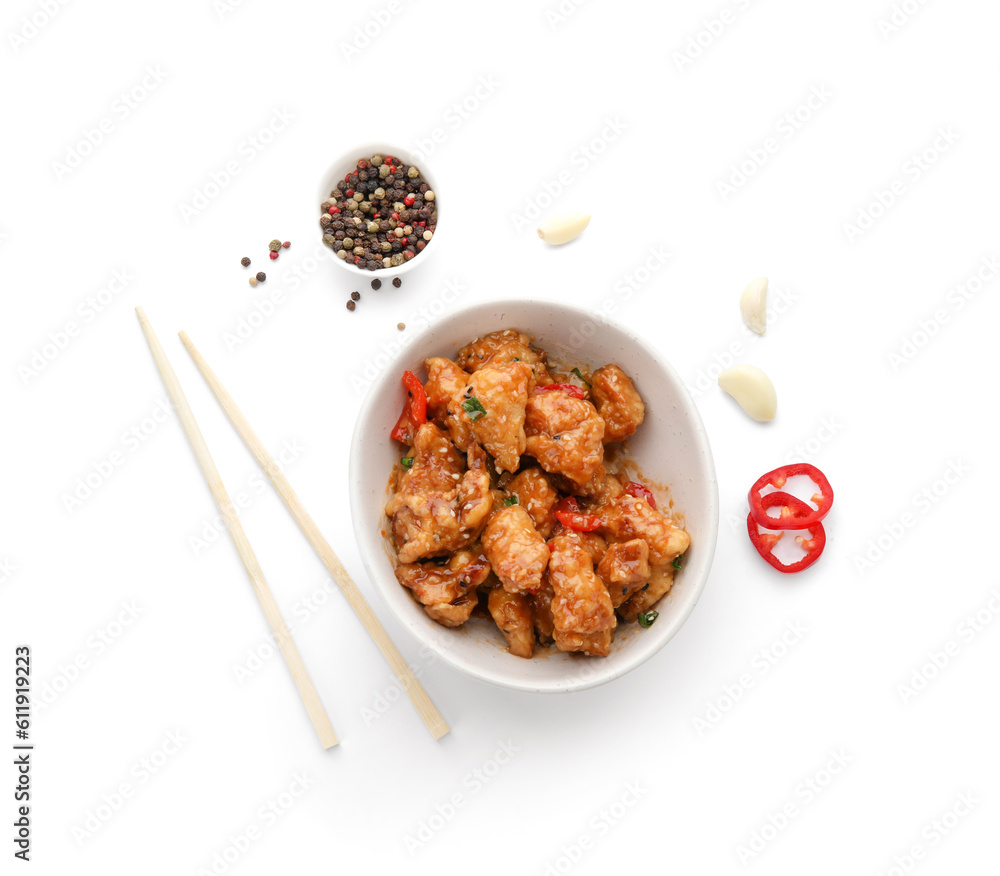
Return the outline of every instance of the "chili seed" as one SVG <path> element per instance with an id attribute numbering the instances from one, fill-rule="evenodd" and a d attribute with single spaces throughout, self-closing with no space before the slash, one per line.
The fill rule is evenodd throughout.
<path id="1" fill-rule="evenodd" d="M 242 257 L 241 262 L 242 266 L 246 267 L 250 265 L 251 261 L 249 257 Z"/>

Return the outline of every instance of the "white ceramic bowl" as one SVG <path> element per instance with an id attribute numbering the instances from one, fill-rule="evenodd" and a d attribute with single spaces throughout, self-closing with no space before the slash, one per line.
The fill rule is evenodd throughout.
<path id="1" fill-rule="evenodd" d="M 355 170 L 359 159 L 368 158 L 375 154 L 389 155 L 401 158 L 406 165 L 415 165 L 420 171 L 423 179 L 435 194 L 439 194 L 436 179 L 423 160 L 417 160 L 408 150 L 382 144 L 362 144 L 345 152 L 331 164 L 321 179 L 316 199 L 310 208 L 315 216 L 318 239 L 322 241 L 322 230 L 319 225 L 320 205 L 330 197 L 330 192 L 340 184 L 346 174 Z M 340 270 L 348 272 L 356 282 L 360 275 L 375 278 L 391 278 L 402 275 L 425 263 L 429 255 L 437 250 L 437 240 L 440 229 L 441 205 L 436 197 L 438 221 L 433 238 L 424 249 L 412 259 L 400 266 L 371 271 L 366 268 L 362 269 L 345 259 L 333 258 Z"/>
<path id="2" fill-rule="evenodd" d="M 509 688 L 534 692 L 567 692 L 596 686 L 622 676 L 654 655 L 670 640 L 691 613 L 705 585 L 714 554 L 718 527 L 718 489 L 709 441 L 696 408 L 681 379 L 662 355 L 624 327 L 570 305 L 524 300 L 512 300 L 471 306 L 438 321 L 409 343 L 397 359 L 385 367 L 368 392 L 355 427 L 350 456 L 350 497 L 355 536 L 370 578 L 397 619 L 419 641 L 448 664 L 476 678 Z M 501 634 L 492 624 L 474 618 L 460 628 L 447 629 L 434 622 L 396 579 L 384 505 L 388 501 L 390 473 L 402 449 L 389 436 L 405 400 L 400 377 L 405 369 L 421 375 L 423 359 L 433 356 L 453 357 L 459 347 L 482 334 L 506 327 L 525 331 L 560 364 L 577 363 L 595 368 L 608 363 L 618 364 L 632 377 L 646 404 L 646 419 L 630 443 L 631 454 L 648 480 L 668 486 L 675 513 L 680 513 L 693 542 L 671 592 L 656 606 L 660 616 L 650 628 L 620 622 L 609 657 L 595 658 L 559 652 L 553 647 L 538 650 L 530 661 L 508 654 Z"/>

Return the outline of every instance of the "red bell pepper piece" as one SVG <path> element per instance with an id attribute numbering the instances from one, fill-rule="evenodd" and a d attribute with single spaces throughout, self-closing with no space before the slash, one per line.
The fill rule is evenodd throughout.
<path id="1" fill-rule="evenodd" d="M 552 384 L 541 387 L 536 387 L 536 392 L 543 392 L 560 390 L 565 392 L 574 398 L 582 400 L 585 398 L 585 393 L 581 388 L 573 384 L 565 383 L 559 384 Z"/>
<path id="2" fill-rule="evenodd" d="M 780 467 L 762 476 L 754 483 L 749 492 L 748 499 L 751 516 L 761 526 L 772 530 L 807 529 L 819 522 L 826 516 L 833 504 L 834 494 L 827 478 L 819 469 L 809 463 L 796 463 Z M 767 496 L 761 494 L 761 489 L 770 484 L 780 490 L 789 478 L 797 475 L 806 475 L 814 481 L 819 492 L 812 496 L 812 500 L 818 506 L 815 510 L 807 505 L 810 513 L 802 515 L 784 515 L 780 518 L 769 517 L 766 513 L 766 508 L 774 507 L 774 503 L 765 506 L 763 501 Z"/>
<path id="3" fill-rule="evenodd" d="M 636 498 L 644 498 L 654 511 L 657 507 L 655 498 L 650 490 L 642 484 L 634 481 L 628 484 L 625 489 L 625 493 Z"/>
<path id="4" fill-rule="evenodd" d="M 826 536 L 822 523 L 816 522 L 803 528 L 800 524 L 814 513 L 814 509 L 806 503 L 790 494 L 779 491 L 764 495 L 761 499 L 762 509 L 781 506 L 781 518 L 767 518 L 774 523 L 787 523 L 782 529 L 799 529 L 810 532 L 810 538 L 800 535 L 796 536 L 796 541 L 806 550 L 806 555 L 796 562 L 785 565 L 774 556 L 773 549 L 784 535 L 784 531 L 770 532 L 761 532 L 753 514 L 748 514 L 747 523 L 749 538 L 760 556 L 777 570 L 784 573 L 795 573 L 803 570 L 817 561 L 825 548 Z M 778 528 L 768 525 L 772 529 Z"/>
<path id="5" fill-rule="evenodd" d="M 411 444 L 418 428 L 427 422 L 427 394 L 421 383 L 414 373 L 410 371 L 405 371 L 402 378 L 403 385 L 407 392 L 407 398 L 399 418 L 391 433 L 391 437 L 407 445 Z"/>
<path id="6" fill-rule="evenodd" d="M 567 496 L 554 507 L 554 515 L 559 522 L 568 528 L 582 532 L 588 532 L 596 530 L 601 524 L 601 518 L 594 514 L 582 512 L 575 496 Z"/>

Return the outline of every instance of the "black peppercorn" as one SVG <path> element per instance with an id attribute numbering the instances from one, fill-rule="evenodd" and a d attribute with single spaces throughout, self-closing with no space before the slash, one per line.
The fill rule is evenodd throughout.
<path id="1" fill-rule="evenodd" d="M 346 304 L 348 310 L 350 311 L 354 311 L 356 306 L 355 302 L 353 300 L 349 300 Z"/>
<path id="2" fill-rule="evenodd" d="M 355 291 L 351 293 L 351 299 L 355 301 L 361 300 L 360 299 L 360 293 L 357 291 Z"/>
<path id="3" fill-rule="evenodd" d="M 398 276 L 392 280 L 392 282 L 393 286 L 397 288 L 401 287 L 401 280 Z"/>
<path id="4" fill-rule="evenodd" d="M 266 280 L 266 276 L 265 272 L 261 271 L 256 274 L 256 278 L 259 282 L 263 282 Z"/>
<path id="5" fill-rule="evenodd" d="M 376 278 L 371 281 L 371 286 L 373 290 L 377 290 L 381 288 L 381 280 Z"/>
<path id="6" fill-rule="evenodd" d="M 242 266 L 246 267 L 250 265 L 251 261 L 249 257 L 242 257 L 241 262 Z"/>

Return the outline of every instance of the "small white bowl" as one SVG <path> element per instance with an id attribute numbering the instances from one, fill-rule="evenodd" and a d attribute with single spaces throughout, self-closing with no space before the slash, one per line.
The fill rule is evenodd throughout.
<path id="1" fill-rule="evenodd" d="M 356 423 L 350 455 L 350 498 L 355 535 L 367 572 L 392 612 L 417 640 L 450 665 L 478 679 L 512 689 L 534 692 L 569 692 L 597 686 L 624 675 L 654 655 L 672 638 L 692 611 L 707 581 L 716 545 L 719 512 L 717 481 L 708 438 L 697 410 L 683 382 L 662 355 L 625 328 L 595 314 L 560 303 L 510 300 L 471 306 L 431 325 L 382 371 L 369 390 Z M 629 444 L 630 454 L 648 481 L 667 485 L 675 514 L 680 514 L 693 542 L 671 591 L 657 606 L 659 617 L 651 627 L 619 623 L 609 657 L 595 658 L 559 652 L 553 647 L 538 650 L 530 661 L 506 653 L 504 640 L 494 625 L 474 618 L 458 629 L 445 628 L 432 621 L 395 577 L 393 555 L 384 507 L 389 498 L 390 473 L 403 448 L 389 437 L 405 399 L 400 376 L 405 369 L 421 375 L 423 359 L 433 356 L 453 357 L 459 347 L 487 332 L 513 327 L 527 333 L 560 364 L 577 363 L 595 368 L 610 362 L 620 365 L 633 379 L 646 404 L 646 419 Z"/>
<path id="2" fill-rule="evenodd" d="M 358 160 L 379 154 L 402 158 L 404 164 L 416 166 L 421 173 L 421 177 L 435 194 L 439 194 L 435 178 L 423 161 L 418 160 L 407 150 L 383 144 L 360 145 L 344 153 L 329 167 L 321 180 L 316 200 L 312 206 L 318 238 L 322 241 L 322 230 L 319 225 L 320 205 L 330 197 L 330 192 L 339 186 L 346 174 L 355 170 Z M 401 276 L 426 262 L 428 254 L 437 250 L 436 242 L 439 234 L 441 210 L 440 203 L 436 196 L 438 221 L 433 238 L 424 249 L 416 254 L 414 258 L 397 267 L 383 268 L 374 271 L 356 266 L 353 262 L 335 257 L 333 261 L 343 270 L 349 272 L 356 281 L 359 275 L 366 275 L 371 279 Z"/>

